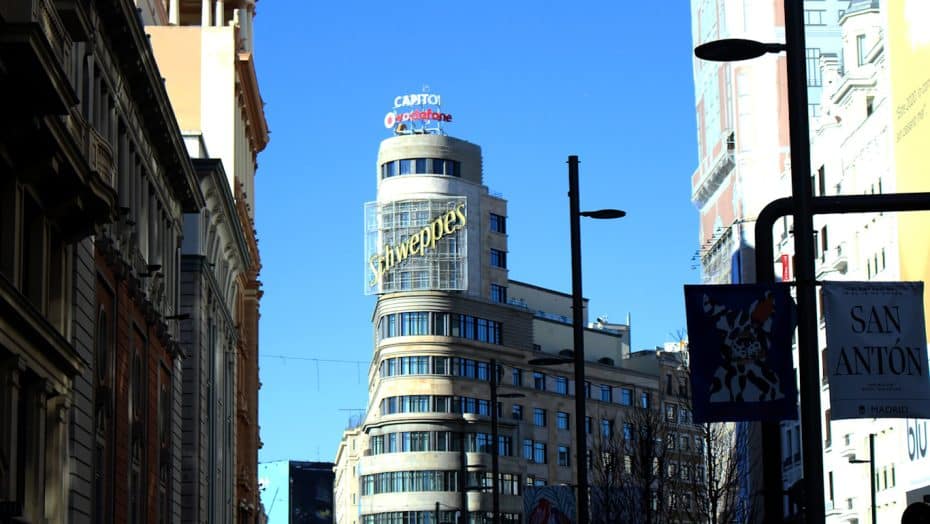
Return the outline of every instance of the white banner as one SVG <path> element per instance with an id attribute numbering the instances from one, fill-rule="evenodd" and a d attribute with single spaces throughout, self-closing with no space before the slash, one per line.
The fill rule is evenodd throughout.
<path id="1" fill-rule="evenodd" d="M 827 350 L 826 372 L 829 382 L 832 419 L 869 418 L 930 418 L 930 377 L 923 307 L 923 282 L 824 282 L 823 287 Z"/>

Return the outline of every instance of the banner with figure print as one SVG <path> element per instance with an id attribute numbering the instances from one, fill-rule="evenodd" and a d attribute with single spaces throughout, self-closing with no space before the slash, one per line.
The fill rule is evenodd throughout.
<path id="1" fill-rule="evenodd" d="M 923 282 L 824 282 L 823 287 L 827 350 L 826 374 L 830 387 L 831 419 L 868 418 L 930 418 L 930 382 L 923 302 Z"/>
<path id="2" fill-rule="evenodd" d="M 745 421 L 771 421 L 797 419 L 797 391 L 792 360 L 792 337 L 796 321 L 795 307 L 786 284 L 736 284 L 732 285 L 684 285 L 688 329 L 692 390 L 692 408 L 694 422 Z"/>
<path id="3" fill-rule="evenodd" d="M 548 486 L 527 486 L 524 490 L 524 511 L 527 524 L 573 524 L 577 521 L 575 517 L 576 509 L 573 487 L 562 485 L 550 485 Z"/>

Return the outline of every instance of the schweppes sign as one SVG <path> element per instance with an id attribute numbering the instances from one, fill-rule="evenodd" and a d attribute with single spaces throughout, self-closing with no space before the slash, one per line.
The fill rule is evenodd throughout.
<path id="1" fill-rule="evenodd" d="M 435 249 L 438 241 L 447 236 L 452 235 L 466 227 L 467 221 L 464 201 L 456 204 L 454 208 L 440 215 L 418 231 L 395 244 L 385 244 L 381 252 L 370 256 L 368 262 L 372 277 L 368 284 L 372 288 L 382 282 L 384 276 L 399 264 L 411 257 L 422 256 Z"/>

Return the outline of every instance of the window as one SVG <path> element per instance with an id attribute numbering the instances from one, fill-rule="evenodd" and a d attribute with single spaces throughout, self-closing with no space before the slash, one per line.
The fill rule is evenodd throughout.
<path id="1" fill-rule="evenodd" d="M 591 399 L 591 383 L 586 381 L 584 384 L 584 388 L 585 398 L 587 399 Z"/>
<path id="2" fill-rule="evenodd" d="M 611 387 L 608 385 L 600 385 L 599 390 L 600 388 L 600 401 L 611 402 Z"/>
<path id="3" fill-rule="evenodd" d="M 624 423 L 623 426 L 623 435 L 625 440 L 629 441 L 633 440 L 633 432 L 632 425 L 629 423 Z"/>
<path id="4" fill-rule="evenodd" d="M 412 159 L 399 160 L 399 174 L 403 175 L 410 174 L 414 173 L 413 169 L 414 165 Z"/>
<path id="5" fill-rule="evenodd" d="M 857 62 L 860 67 L 866 63 L 866 58 L 868 50 L 866 47 L 866 35 L 857 35 L 856 39 L 857 51 Z"/>
<path id="6" fill-rule="evenodd" d="M 808 75 L 807 82 L 808 87 L 820 87 L 822 84 L 822 79 L 820 65 L 820 60 L 821 52 L 819 48 L 808 48 L 805 50 L 807 71 Z"/>
<path id="7" fill-rule="evenodd" d="M 490 231 L 503 234 L 506 233 L 506 217 L 492 213 L 490 213 Z"/>
<path id="8" fill-rule="evenodd" d="M 821 257 L 822 261 L 826 259 L 826 254 L 828 253 L 829 247 L 827 231 L 827 227 L 826 225 L 821 229 L 819 237 L 822 256 Z"/>
<path id="9" fill-rule="evenodd" d="M 528 461 L 533 462 L 533 441 L 530 439 L 524 439 L 523 444 L 523 458 Z"/>
<path id="10" fill-rule="evenodd" d="M 563 395 L 568 395 L 568 382 L 566 377 L 558 376 L 555 377 L 556 385 L 555 383 L 556 389 L 556 393 Z"/>
<path id="11" fill-rule="evenodd" d="M 424 174 L 428 172 L 427 167 L 427 159 L 423 158 L 415 159 L 415 172 L 418 174 Z"/>
<path id="12" fill-rule="evenodd" d="M 665 409 L 666 422 L 676 423 L 677 419 L 677 406 L 673 404 L 666 404 Z"/>
<path id="13" fill-rule="evenodd" d="M 506 268 L 506 252 L 501 250 L 490 248 L 490 265 L 494 267 L 502 268 Z"/>
<path id="14" fill-rule="evenodd" d="M 558 445 L 558 466 L 568 467 L 570 464 L 569 460 L 570 455 L 570 451 L 568 446 Z"/>
<path id="15" fill-rule="evenodd" d="M 513 368 L 512 373 L 512 382 L 513 386 L 519 387 L 523 386 L 523 370 L 518 368 Z"/>
<path id="16" fill-rule="evenodd" d="M 557 411 L 557 428 L 561 430 L 569 430 L 569 414 L 565 412 Z"/>
<path id="17" fill-rule="evenodd" d="M 523 420 L 523 409 L 522 405 L 518 404 L 512 404 L 512 418 L 515 420 Z"/>
<path id="18" fill-rule="evenodd" d="M 824 14 L 827 12 L 823 10 L 816 10 L 804 9 L 804 24 L 807 26 L 820 26 L 825 25 L 824 18 Z"/>
<path id="19" fill-rule="evenodd" d="M 611 437 L 613 430 L 613 421 L 608 419 L 601 419 L 601 433 L 602 437 L 607 438 Z"/>
<path id="20" fill-rule="evenodd" d="M 508 287 L 492 283 L 490 286 L 490 301 L 497 303 L 507 303 L 507 288 Z"/>
<path id="21" fill-rule="evenodd" d="M 648 408 L 650 403 L 649 400 L 649 393 L 647 392 L 642 392 L 640 396 L 640 407 L 644 408 Z"/>
<path id="22" fill-rule="evenodd" d="M 821 166 L 818 170 L 817 179 L 817 196 L 826 196 L 826 185 L 825 170 L 825 166 Z"/>
<path id="23" fill-rule="evenodd" d="M 826 408 L 824 416 L 825 418 L 824 433 L 825 447 L 830 447 L 832 442 L 831 431 L 831 410 Z"/>
<path id="24" fill-rule="evenodd" d="M 585 422 L 586 434 L 591 434 L 592 430 L 592 419 L 589 415 L 585 417 Z"/>
<path id="25" fill-rule="evenodd" d="M 533 372 L 534 384 L 534 389 L 542 391 L 545 391 L 545 374 L 540 372 Z"/>
<path id="26" fill-rule="evenodd" d="M 536 441 L 533 445 L 533 462 L 540 464 L 546 464 L 547 460 L 546 443 Z"/>
<path id="27" fill-rule="evenodd" d="M 546 410 L 541 408 L 534 408 L 534 425 L 538 427 L 546 427 Z"/>

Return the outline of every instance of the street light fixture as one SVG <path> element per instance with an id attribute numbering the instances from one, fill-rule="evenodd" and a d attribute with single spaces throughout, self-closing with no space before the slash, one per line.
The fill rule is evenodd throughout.
<path id="1" fill-rule="evenodd" d="M 587 457 L 587 437 L 585 429 L 586 403 L 584 388 L 584 342 L 582 277 L 580 227 L 580 216 L 598 219 L 607 219 L 620 218 L 626 215 L 624 211 L 613 209 L 580 212 L 578 181 L 578 155 L 569 155 L 568 160 L 569 195 L 570 205 L 570 230 L 572 277 L 572 294 L 574 357 L 576 435 L 576 469 L 578 490 L 577 517 L 578 524 L 589 524 L 588 498 Z"/>
<path id="2" fill-rule="evenodd" d="M 802 1 L 786 0 L 784 4 L 785 24 L 785 44 L 765 43 L 741 39 L 726 39 L 702 44 L 693 51 L 698 58 L 714 61 L 737 61 L 759 57 L 766 53 L 786 52 L 786 69 L 792 194 L 796 264 L 796 296 L 798 311 L 798 369 L 801 401 L 800 414 L 803 435 L 803 474 L 806 522 L 820 522 L 824 520 L 824 501 L 821 417 L 819 362 L 816 315 L 812 193 L 810 157 L 805 40 Z M 766 518 L 778 520 L 783 516 L 782 506 L 779 432 L 777 423 L 762 423 L 764 489 Z"/>
<path id="3" fill-rule="evenodd" d="M 870 465 L 870 484 L 871 506 L 871 523 L 874 524 L 877 522 L 877 512 L 876 499 L 877 481 L 875 471 L 875 434 L 870 432 L 869 437 L 869 459 L 861 459 L 849 458 L 848 462 L 852 464 L 869 463 Z"/>
<path id="4" fill-rule="evenodd" d="M 499 377 L 497 360 L 493 358 L 490 361 L 490 379 L 489 383 L 490 391 L 491 416 L 492 452 L 492 516 L 493 524 L 500 524 L 500 503 L 499 480 L 500 473 L 499 464 L 499 431 L 498 398 L 520 398 L 526 396 L 521 393 L 507 393 L 499 394 L 497 390 L 499 385 L 498 381 Z"/>

